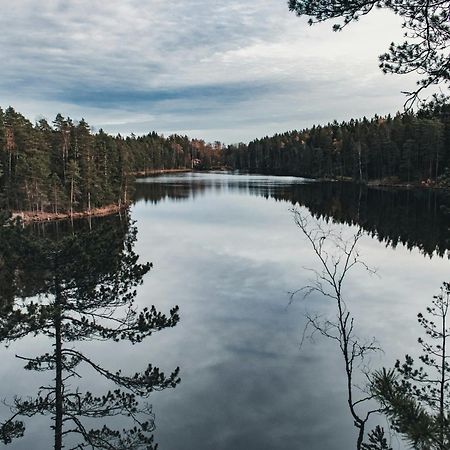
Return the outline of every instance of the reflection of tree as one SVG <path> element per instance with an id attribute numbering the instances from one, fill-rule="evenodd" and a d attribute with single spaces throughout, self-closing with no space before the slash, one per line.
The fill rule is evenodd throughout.
<path id="1" fill-rule="evenodd" d="M 395 248 L 399 244 L 405 245 L 408 249 L 417 248 L 423 253 L 431 256 L 435 252 L 441 256 L 450 248 L 450 236 L 448 226 L 448 217 L 445 213 L 443 205 L 449 205 L 448 195 L 444 193 L 430 190 L 409 190 L 369 188 L 348 183 L 321 183 L 295 187 L 291 196 L 291 201 L 305 206 L 317 217 L 351 225 L 358 225 L 380 241 Z"/>
<path id="2" fill-rule="evenodd" d="M 1 424 L 0 433 L 0 441 L 4 443 L 4 444 L 8 444 L 12 442 L 12 440 L 21 437 L 23 437 L 25 429 L 22 421 L 12 418 Z"/>
<path id="3" fill-rule="evenodd" d="M 437 191 L 420 189 L 411 190 L 370 188 L 352 183 L 326 182 L 316 183 L 272 183 L 262 180 L 253 181 L 245 178 L 239 179 L 225 179 L 222 183 L 219 178 L 215 181 L 181 179 L 176 183 L 165 183 L 164 178 L 146 183 L 137 183 L 135 199 L 149 201 L 156 203 L 165 199 L 185 200 L 219 188 L 229 191 L 238 191 L 279 201 L 286 201 L 295 205 L 306 206 L 315 217 L 352 225 L 356 223 L 379 240 L 395 248 L 399 244 L 404 244 L 408 249 L 417 248 L 423 253 L 431 256 L 435 252 L 441 256 L 450 248 L 450 237 L 448 225 L 448 212 L 450 208 L 450 199 L 446 193 Z"/>
<path id="4" fill-rule="evenodd" d="M 2 227 L 0 234 L 2 281 L 9 281 L 10 291 L 1 298 L 0 337 L 6 343 L 20 339 L 28 335 L 41 335 L 49 337 L 53 342 L 53 350 L 37 357 L 19 357 L 26 361 L 25 369 L 41 372 L 49 371 L 54 373 L 54 384 L 42 387 L 35 398 L 16 398 L 12 407 L 13 415 L 2 427 L 4 443 L 21 432 L 20 418 L 50 414 L 54 421 L 54 449 L 62 449 L 67 435 L 74 434 L 81 438 L 75 448 L 126 449 L 152 448 L 153 421 L 150 406 L 140 402 L 141 398 L 147 398 L 152 391 L 175 386 L 179 381 L 177 369 L 167 377 L 156 367 L 149 365 L 142 371 L 127 375 L 120 371 L 114 372 L 104 367 L 74 345 L 79 341 L 128 341 L 134 344 L 141 342 L 155 331 L 174 326 L 178 321 L 178 307 L 173 308 L 168 316 L 157 311 L 153 306 L 139 311 L 134 304 L 137 286 L 142 283 L 143 277 L 150 269 L 151 264 L 140 264 L 133 248 L 137 230 L 126 221 L 120 224 L 107 222 L 89 230 L 73 233 L 58 239 L 36 238 L 36 234 L 14 227 Z M 115 385 L 114 389 L 100 395 L 82 391 L 72 385 L 87 368 Z M 107 424 L 95 429 L 102 417 L 127 416 L 131 421 L 131 427 L 120 431 L 110 428 Z M 28 284 L 28 279 L 36 281 L 33 285 Z"/>
<path id="5" fill-rule="evenodd" d="M 363 443 L 369 418 L 380 411 L 371 401 L 375 395 L 361 395 L 355 387 L 355 377 L 357 369 L 369 353 L 379 350 L 374 339 L 366 341 L 358 337 L 355 332 L 356 322 L 344 298 L 344 284 L 351 271 L 358 266 L 362 266 L 365 270 L 372 271 L 360 258 L 357 248 L 358 242 L 362 234 L 360 229 L 351 239 L 346 239 L 341 231 L 322 227 L 320 222 L 309 221 L 307 217 L 298 210 L 294 210 L 295 222 L 309 243 L 320 266 L 320 270 L 312 270 L 315 276 L 313 283 L 300 289 L 307 295 L 313 292 L 317 292 L 322 296 L 332 301 L 336 309 L 336 315 L 334 319 L 307 314 L 307 323 L 305 331 L 311 326 L 313 333 L 318 333 L 337 344 L 343 362 L 346 384 L 347 405 L 357 431 L 356 450 L 371 449 L 370 445 Z M 376 428 L 368 437 L 376 443 L 385 438 L 380 428 Z"/>

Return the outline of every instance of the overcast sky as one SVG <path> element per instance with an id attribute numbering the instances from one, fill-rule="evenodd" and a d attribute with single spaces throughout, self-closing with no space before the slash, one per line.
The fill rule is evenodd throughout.
<path id="1" fill-rule="evenodd" d="M 414 78 L 382 74 L 378 67 L 378 55 L 384 52 L 391 41 L 401 39 L 400 20 L 392 14 L 378 11 L 337 34 L 331 30 L 332 22 L 311 27 L 288 10 L 287 0 L 185 0 L 178 2 L 163 0 L 41 0 L 0 0 L 0 54 L 2 59 L 0 81 L 0 106 L 11 105 L 32 120 L 42 117 L 52 120 L 58 112 L 76 119 L 84 118 L 97 129 L 101 127 L 110 133 L 140 134 L 155 130 L 167 134 L 175 132 L 212 141 L 236 142 L 331 121 L 396 112 L 402 108 L 404 99 L 400 91 L 413 87 Z"/>

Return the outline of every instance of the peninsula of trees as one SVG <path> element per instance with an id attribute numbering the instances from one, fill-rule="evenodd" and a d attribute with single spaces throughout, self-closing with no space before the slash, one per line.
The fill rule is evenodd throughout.
<path id="1" fill-rule="evenodd" d="M 218 164 L 219 149 L 201 141 L 175 135 L 165 138 L 155 133 L 139 137 L 111 136 L 100 130 L 94 134 L 85 120 L 75 122 L 58 114 L 52 124 L 43 118 L 34 124 L 10 107 L 4 111 L 0 109 L 0 207 L 5 210 L 75 214 L 80 211 L 91 211 L 97 208 L 128 205 L 132 196 L 134 176 L 137 172 L 144 174 L 162 170 L 192 168 L 194 164 L 200 168 L 210 168 Z"/>
<path id="2" fill-rule="evenodd" d="M 112 205 L 119 208 L 129 203 L 133 192 L 134 176 L 170 170 L 193 169 L 208 170 L 222 168 L 244 172 L 301 176 L 313 178 L 341 178 L 363 183 L 385 179 L 414 184 L 424 183 L 446 185 L 450 166 L 450 108 L 448 104 L 435 102 L 415 113 L 406 113 L 390 116 L 331 123 L 254 140 L 248 144 L 225 145 L 219 142 L 209 144 L 204 141 L 177 135 L 166 137 L 153 132 L 143 136 L 112 136 L 101 130 L 94 133 L 84 119 L 77 123 L 59 114 L 51 124 L 43 118 L 34 124 L 10 107 L 0 111 L 0 207 L 5 210 L 72 214 Z"/>

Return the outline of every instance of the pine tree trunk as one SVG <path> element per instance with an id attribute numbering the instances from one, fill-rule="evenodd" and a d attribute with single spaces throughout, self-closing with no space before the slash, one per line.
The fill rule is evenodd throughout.
<path id="1" fill-rule="evenodd" d="M 439 144 L 438 142 L 436 146 L 437 148 L 436 155 L 435 172 L 435 180 L 436 182 L 438 177 L 439 161 Z"/>
<path id="2" fill-rule="evenodd" d="M 70 201 L 70 214 L 71 218 L 73 216 L 73 212 L 74 188 L 74 179 L 72 175 L 71 184 Z"/>
<path id="3" fill-rule="evenodd" d="M 61 295 L 59 289 L 59 282 L 56 278 L 56 291 L 54 324 L 55 328 L 55 364 L 56 368 L 55 385 L 55 404 L 54 446 L 54 450 L 62 450 L 63 422 L 63 393 L 62 370 L 62 346 L 61 323 Z"/>
<path id="4" fill-rule="evenodd" d="M 358 142 L 358 152 L 359 170 L 359 181 L 361 184 L 362 180 L 362 172 L 361 155 L 361 144 L 362 143 Z"/>
<path id="5" fill-rule="evenodd" d="M 447 339 L 446 321 L 447 311 L 443 309 L 442 328 L 442 345 L 441 368 L 440 395 L 439 403 L 440 411 L 440 449 L 445 450 L 445 430 L 446 426 L 445 411 L 445 402 L 446 380 L 446 361 L 447 357 L 446 352 L 446 337 Z M 446 295 L 443 292 L 442 295 Z"/>

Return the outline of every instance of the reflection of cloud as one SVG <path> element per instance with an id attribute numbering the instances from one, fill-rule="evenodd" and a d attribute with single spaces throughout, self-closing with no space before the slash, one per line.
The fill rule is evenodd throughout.
<path id="1" fill-rule="evenodd" d="M 311 28 L 288 11 L 285 1 L 269 0 L 251 3 L 234 0 L 221 4 L 204 0 L 188 0 L 174 5 L 158 0 L 144 1 L 128 0 L 63 2 L 55 0 L 45 2 L 37 8 L 32 0 L 24 0 L 3 8 L 0 23 L 3 32 L 0 38 L 0 51 L 3 57 L 0 96 L 3 104 L 11 103 L 26 114 L 54 116 L 57 110 L 78 118 L 83 116 L 96 127 L 102 126 L 110 132 L 147 132 L 154 129 L 165 132 L 186 132 L 210 139 L 243 140 L 273 132 L 351 116 L 393 111 L 401 106 L 400 86 L 404 85 L 405 79 L 383 77 L 379 71 L 376 58 L 399 33 L 397 19 L 384 15 L 384 37 L 379 34 L 380 15 L 364 20 L 343 33 L 332 34 L 329 24 Z"/>
<path id="2" fill-rule="evenodd" d="M 157 439 L 162 448 L 204 448 L 249 450 L 279 448 L 296 449 L 300 438 L 312 450 L 328 443 L 328 448 L 348 448 L 352 436 L 342 432 L 338 438 L 331 432 L 317 443 L 323 427 L 316 419 L 326 407 L 333 412 L 325 420 L 328 429 L 338 430 L 345 426 L 346 420 L 338 401 L 330 403 L 330 392 L 314 391 L 318 367 L 338 360 L 331 350 L 321 345 L 321 354 L 312 346 L 299 353 L 298 347 L 302 308 L 297 304 L 288 309 L 288 287 L 300 266 L 295 262 L 286 273 L 282 268 L 287 259 L 292 262 L 286 241 L 267 239 L 268 225 L 277 224 L 280 232 L 279 214 L 271 218 L 263 212 L 267 204 L 257 199 L 253 214 L 263 223 L 258 228 L 253 221 L 252 230 L 235 224 L 239 217 L 245 222 L 249 215 L 246 202 L 233 195 L 216 202 L 204 198 L 194 212 L 209 211 L 209 219 L 188 221 L 188 209 L 182 204 L 159 204 L 147 219 L 145 210 L 137 212 L 141 226 L 153 231 L 140 237 L 143 259 L 146 250 L 155 263 L 155 269 L 146 282 L 152 297 L 167 302 L 179 302 L 181 307 L 181 322 L 169 333 L 154 335 L 151 359 L 169 365 L 176 361 L 181 367 L 182 384 L 169 395 L 155 395 L 152 400 L 157 417 Z M 292 226 L 286 205 L 279 205 L 278 212 L 285 211 L 283 232 Z M 227 212 L 226 216 L 210 214 L 217 208 Z M 325 369 L 322 375 L 331 382 Z M 265 247 L 260 246 L 262 239 L 266 240 Z M 159 217 L 155 223 L 151 215 Z M 176 216 L 176 229 L 172 220 Z M 279 253 L 272 252 L 277 246 Z"/>
<path id="3" fill-rule="evenodd" d="M 138 241 L 141 259 L 154 261 L 155 269 L 147 278 L 139 297 L 143 305 L 154 301 L 161 310 L 177 302 L 181 309 L 181 321 L 174 329 L 154 336 L 150 350 L 152 360 L 164 367 L 181 366 L 182 383 L 172 393 L 153 396 L 152 400 L 157 418 L 156 438 L 162 448 L 203 448 L 248 450 L 277 449 L 323 449 L 335 450 L 354 447 L 354 430 L 346 407 L 342 364 L 334 343 L 316 336 L 315 342 L 306 341 L 300 350 L 299 345 L 304 324 L 304 310 L 320 313 L 332 320 L 335 316 L 334 304 L 316 294 L 305 301 L 300 296 L 288 307 L 289 291 L 311 283 L 311 275 L 304 267 L 319 268 L 318 263 L 295 225 L 287 203 L 248 195 L 248 190 L 231 189 L 218 191 L 211 187 L 202 195 L 179 203 L 170 199 L 152 206 L 139 201 L 132 211 L 140 231 Z M 415 317 L 448 269 L 446 261 L 437 257 L 431 261 L 416 251 L 410 252 L 400 245 L 394 250 L 365 235 L 360 244 L 361 255 L 370 266 L 379 267 L 379 277 L 370 277 L 361 267 L 349 277 L 345 286 L 346 301 L 357 319 L 357 334 L 362 337 L 376 336 L 386 353 L 374 357 L 370 367 L 390 365 L 407 350 L 415 351 L 411 344 L 416 338 Z M 222 180 L 224 176 L 200 175 L 201 179 Z M 347 233 L 356 232 L 357 227 L 344 227 Z M 167 177 L 169 183 L 176 183 L 178 177 Z"/>
<path id="4" fill-rule="evenodd" d="M 295 225 L 287 203 L 250 195 L 251 190 L 221 189 L 221 196 L 212 187 L 206 194 L 178 203 L 170 199 L 152 206 L 140 201 L 132 207 L 139 231 L 136 249 L 141 261 L 153 261 L 154 267 L 139 290 L 138 304 L 142 306 L 156 305 L 157 309 L 167 312 L 175 303 L 180 305 L 181 319 L 177 326 L 154 334 L 149 341 L 132 347 L 126 342 L 114 343 L 114 351 L 106 352 L 102 342 L 85 342 L 85 349 L 96 359 L 114 369 L 133 372 L 151 361 L 167 373 L 180 365 L 182 382 L 176 389 L 153 394 L 150 398 L 156 417 L 155 439 L 162 449 L 270 450 L 275 449 L 337 450 L 354 448 L 355 431 L 346 407 L 342 363 L 334 343 L 320 337 L 299 347 L 304 323 L 304 310 L 321 313 L 332 319 L 336 316 L 333 303 L 319 296 L 312 296 L 306 301 L 299 297 L 288 307 L 288 292 L 311 282 L 311 275 L 304 267 L 319 268 L 311 249 Z M 372 267 L 378 267 L 380 277 L 371 277 L 361 268 L 346 280 L 345 298 L 357 320 L 357 332 L 360 337 L 376 336 L 385 352 L 370 363 L 370 367 L 391 366 L 403 353 L 421 351 L 413 345 L 417 337 L 416 314 L 426 306 L 443 279 L 448 278 L 448 261 L 440 258 L 426 259 L 418 250 L 410 251 L 400 245 L 395 250 L 366 235 L 360 242 L 361 257 Z M 1 398 L 16 392 L 28 392 L 21 361 L 0 365 L 0 375 L 3 380 Z M 47 424 L 39 422 L 40 429 L 30 429 L 23 440 L 18 441 L 18 448 L 42 450 L 50 447 L 39 441 Z M 48 342 L 30 337 L 9 349 L 11 353 L 45 352 Z M 201 174 L 196 176 L 220 186 L 223 179 L 237 181 L 238 177 Z M 248 181 L 265 186 L 268 181 L 280 182 L 281 178 L 250 176 Z M 78 382 L 102 389 L 91 377 L 87 376 Z M 165 177 L 175 184 L 179 176 Z M 356 231 L 356 227 L 344 227 L 347 232 Z"/>

